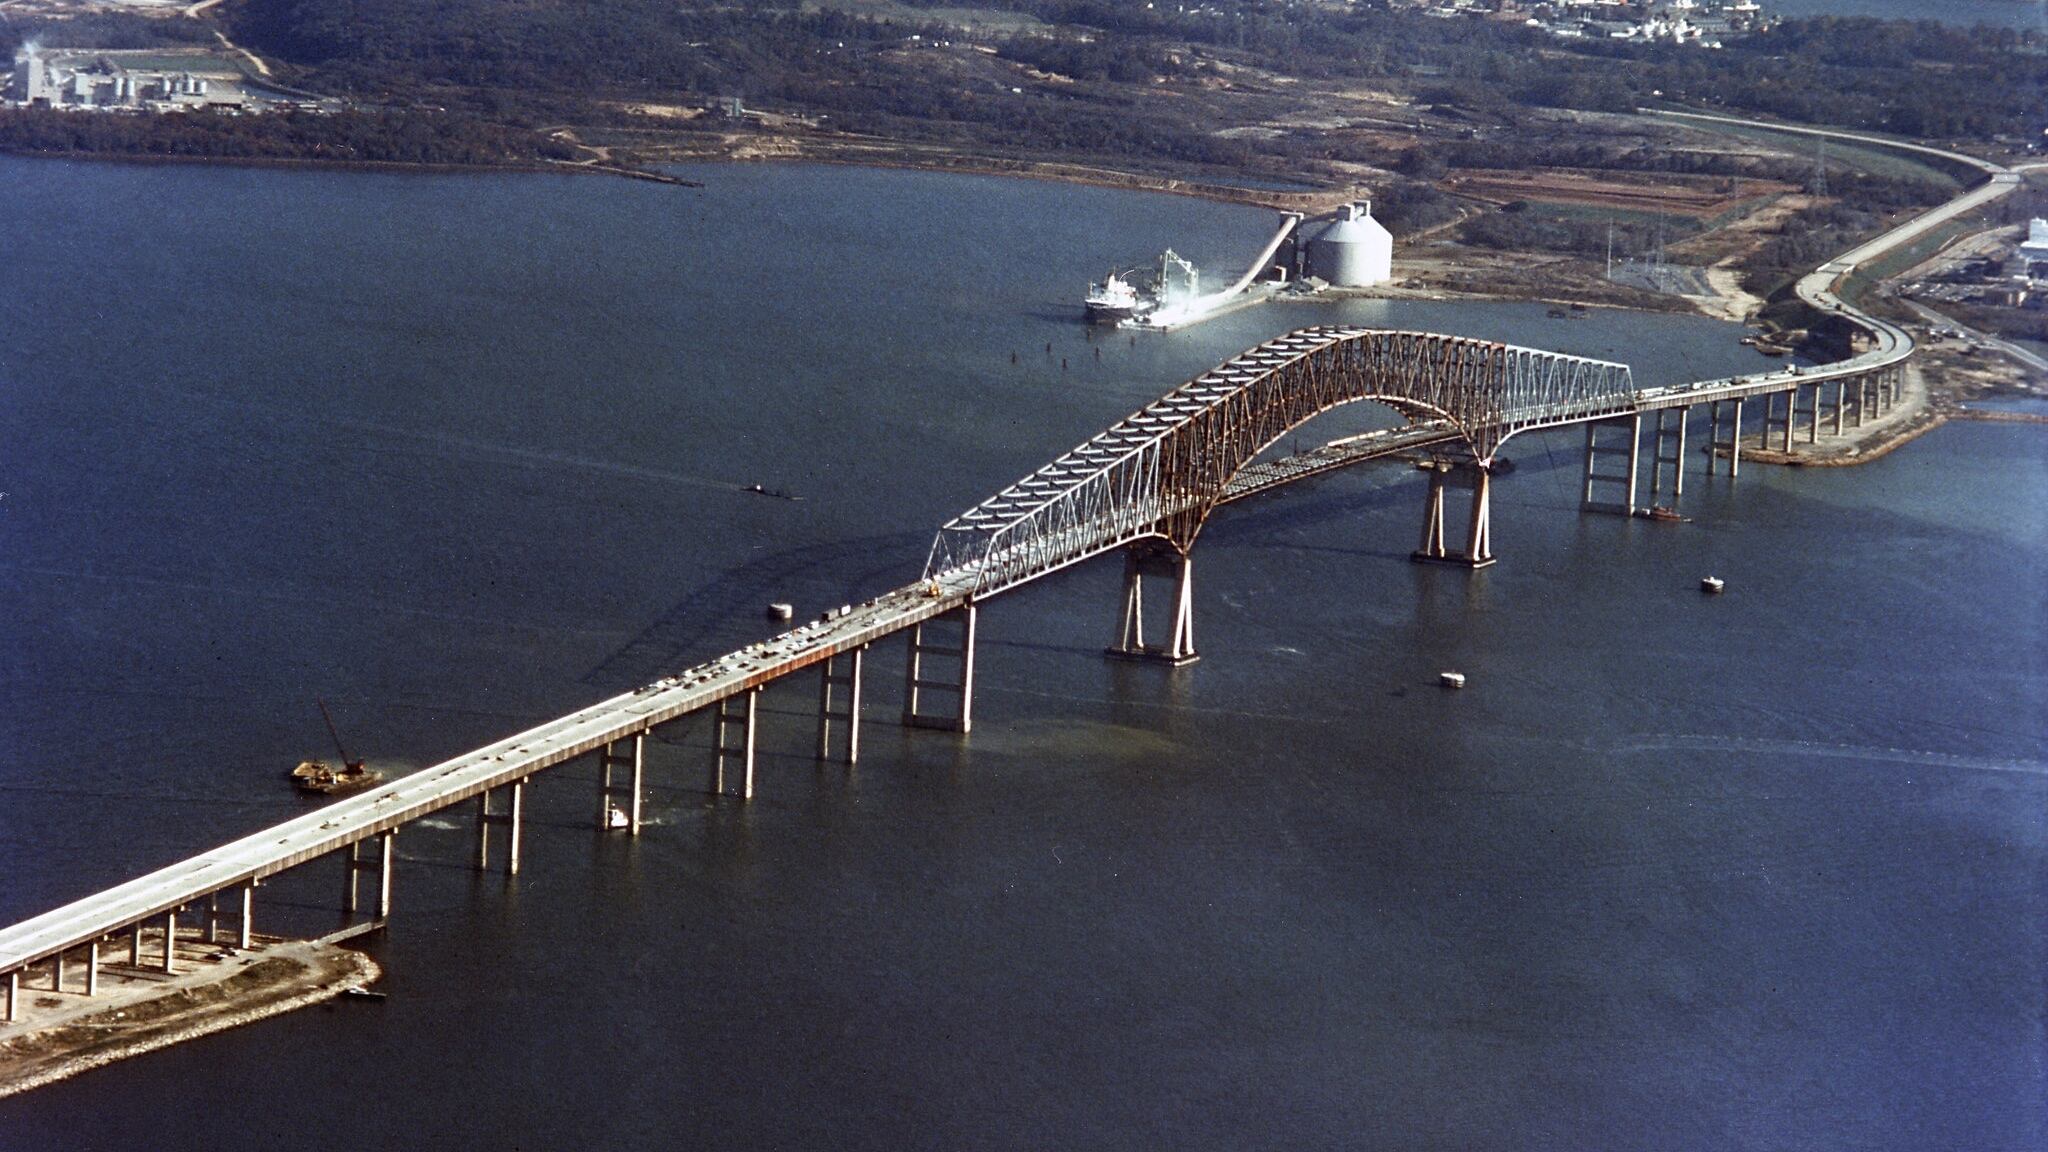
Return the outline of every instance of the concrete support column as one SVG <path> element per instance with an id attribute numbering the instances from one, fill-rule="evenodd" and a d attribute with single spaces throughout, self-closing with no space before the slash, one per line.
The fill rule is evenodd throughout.
<path id="1" fill-rule="evenodd" d="M 240 888 L 240 911 L 238 919 L 238 948 L 245 950 L 251 948 L 253 941 L 253 900 L 256 881 L 252 879 Z"/>
<path id="2" fill-rule="evenodd" d="M 164 914 L 164 922 L 162 970 L 167 974 L 176 972 L 176 953 L 177 909 L 171 909 Z"/>
<path id="3" fill-rule="evenodd" d="M 476 843 L 476 866 L 479 871 L 487 870 L 489 859 L 490 827 L 499 823 L 508 827 L 508 851 L 505 871 L 507 876 L 516 875 L 519 870 L 524 780 L 516 780 L 502 791 L 509 791 L 508 810 L 504 812 L 493 812 L 491 802 L 494 791 L 488 790 L 478 795 L 475 817 Z"/>
<path id="4" fill-rule="evenodd" d="M 1427 468 L 1428 488 L 1425 503 L 1425 517 L 1418 548 L 1412 555 L 1415 559 L 1436 559 L 1445 556 L 1445 490 L 1444 477 L 1448 470 L 1448 464 L 1437 464 Z"/>
<path id="5" fill-rule="evenodd" d="M 745 800 L 753 797 L 756 749 L 757 701 L 760 688 L 747 689 L 719 702 L 714 708 L 711 791 L 715 794 L 727 794 L 726 776 L 729 761 L 736 766 L 740 779 L 738 796 Z"/>
<path id="6" fill-rule="evenodd" d="M 1832 417 L 1832 435 L 1841 436 L 1844 430 L 1843 419 L 1843 410 L 1846 398 L 1847 381 L 1838 379 L 1834 384 L 1835 392 Z"/>
<path id="7" fill-rule="evenodd" d="M 1731 401 L 1714 401 L 1711 405 L 1707 474 L 1714 475 L 1722 450 L 1727 451 L 1728 475 L 1733 478 L 1739 475 L 1743 412 L 1743 400 L 1738 398 Z M 1727 438 L 1723 438 L 1721 432 L 1722 417 L 1721 412 L 1723 403 L 1729 404 L 1732 409 Z"/>
<path id="8" fill-rule="evenodd" d="M 1421 548 L 1410 556 L 1415 561 L 1479 568 L 1491 564 L 1494 558 L 1490 549 L 1490 469 L 1475 462 L 1456 465 L 1439 461 L 1428 466 L 1430 483 Z M 1466 487 L 1472 492 L 1463 550 L 1454 552 L 1450 550 L 1444 512 L 1445 489 L 1449 487 Z"/>
<path id="9" fill-rule="evenodd" d="M 379 875 L 377 916 L 381 919 L 388 918 L 391 913 L 395 854 L 395 829 L 386 831 L 379 836 L 380 847 L 378 867 Z"/>
<path id="10" fill-rule="evenodd" d="M 1150 542 L 1126 548 L 1123 603 L 1116 637 L 1105 653 L 1114 658 L 1156 662 L 1179 666 L 1199 659 L 1193 638 L 1191 559 L 1173 546 L 1160 542 Z M 1144 584 L 1147 579 L 1169 582 L 1169 619 L 1166 644 L 1147 643 L 1144 616 Z"/>
<path id="11" fill-rule="evenodd" d="M 508 876 L 517 874 L 520 868 L 523 822 L 523 802 L 527 781 L 523 779 L 512 782 L 511 793 L 508 817 L 508 856 L 506 870 Z"/>
<path id="12" fill-rule="evenodd" d="M 970 603 L 909 628 L 907 636 L 905 707 L 902 722 L 905 726 L 945 730 L 963 734 L 970 732 L 978 608 Z M 931 695 L 954 696 L 958 708 L 951 714 L 926 710 Z M 957 645 L 934 642 L 934 634 L 947 624 L 955 629 Z M 942 677 L 948 669 L 956 674 L 950 680 Z"/>
<path id="13" fill-rule="evenodd" d="M 638 836 L 642 821 L 642 790 L 646 734 L 643 730 L 623 740 L 608 743 L 599 750 L 598 827 L 602 830 L 610 830 L 614 797 L 624 797 L 627 803 L 622 810 L 626 817 L 624 829 L 631 836 Z M 614 769 L 628 769 L 629 783 L 621 786 L 614 783 Z"/>
<path id="14" fill-rule="evenodd" d="M 207 905 L 205 915 L 205 938 L 208 944 L 218 943 L 219 910 L 217 893 L 209 893 L 207 897 Z"/>
<path id="15" fill-rule="evenodd" d="M 1672 475 L 1671 488 L 1674 499 L 1683 495 L 1683 467 L 1686 443 L 1686 408 L 1657 409 L 1652 440 L 1652 475 L 1651 492 L 1653 497 L 1663 490 L 1663 476 L 1667 465 Z"/>
<path id="16" fill-rule="evenodd" d="M 5 1022 L 11 1023 L 16 1021 L 18 1012 L 17 1008 L 20 990 L 20 974 L 18 970 L 7 973 L 5 1000 Z"/>
<path id="17" fill-rule="evenodd" d="M 1495 558 L 1491 552 L 1490 519 L 1490 468 L 1478 465 L 1473 472 L 1472 497 L 1464 561 L 1466 566 L 1476 568 L 1491 564 Z"/>
<path id="18" fill-rule="evenodd" d="M 59 993 L 63 992 L 65 967 L 65 955 L 61 950 L 52 957 L 52 991 Z"/>
<path id="19" fill-rule="evenodd" d="M 834 734 L 835 720 L 844 728 L 844 754 L 836 758 L 850 767 L 858 761 L 859 731 L 863 667 L 866 644 L 828 658 L 821 666 L 818 726 L 817 758 L 821 762 L 834 760 Z M 843 707 L 838 700 L 842 695 L 844 700 Z"/>
<path id="20" fill-rule="evenodd" d="M 359 841 L 343 849 L 346 875 L 344 906 L 346 912 L 352 914 L 358 910 L 358 888 L 356 877 L 358 872 L 374 869 L 378 872 L 377 897 L 377 916 L 381 919 L 389 915 L 392 894 L 395 830 L 388 830 L 379 834 L 375 859 L 363 859 L 360 852 L 363 841 Z"/>
<path id="21" fill-rule="evenodd" d="M 1584 480 L 1581 511 L 1633 515 L 1637 506 L 1637 478 L 1639 468 L 1641 417 L 1637 415 L 1602 421 L 1589 422 L 1586 426 L 1586 445 L 1584 461 Z M 1618 474 L 1600 472 L 1600 462 L 1604 459 L 1625 459 L 1625 472 Z M 1620 430 L 1626 435 L 1626 444 L 1601 443 L 1600 436 L 1601 429 Z M 1598 499 L 1601 484 L 1616 486 L 1618 490 L 1611 493 L 1621 499 Z"/>
<path id="22" fill-rule="evenodd" d="M 98 994 L 100 960 L 99 955 L 100 941 L 96 939 L 87 944 L 87 966 L 85 994 L 90 998 Z"/>
<path id="23" fill-rule="evenodd" d="M 142 953 L 143 925 L 138 922 L 131 927 L 130 955 L 129 962 L 131 967 L 141 968 L 142 963 Z"/>

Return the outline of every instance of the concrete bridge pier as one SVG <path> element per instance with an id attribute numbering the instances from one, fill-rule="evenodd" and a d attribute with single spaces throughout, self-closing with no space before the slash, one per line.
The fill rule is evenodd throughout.
<path id="1" fill-rule="evenodd" d="M 1150 542 L 1126 548 L 1123 604 L 1116 638 L 1105 653 L 1113 658 L 1157 662 L 1179 667 L 1199 659 L 1193 638 L 1191 558 L 1173 545 Z M 1148 579 L 1171 581 L 1170 619 L 1165 645 L 1151 644 L 1145 640 L 1143 583 Z"/>
<path id="2" fill-rule="evenodd" d="M 164 912 L 162 971 L 168 974 L 176 972 L 176 957 L 175 953 L 178 911 L 176 908 Z M 354 911 L 353 886 L 353 872 L 350 872 L 350 892 L 349 910 Z M 354 848 L 350 848 L 351 856 Z"/>
<path id="3" fill-rule="evenodd" d="M 359 906 L 357 876 L 359 872 L 374 870 L 378 872 L 377 895 L 377 916 L 381 919 L 389 916 L 391 909 L 395 830 L 388 830 L 377 835 L 377 847 L 372 858 L 363 858 L 361 849 L 365 841 L 358 841 L 343 849 L 345 866 L 344 911 L 350 914 L 356 913 Z M 167 938 L 167 957 L 170 943 Z"/>
<path id="4" fill-rule="evenodd" d="M 1671 491 L 1675 504 L 1683 491 L 1683 469 L 1686 445 L 1686 419 L 1688 407 L 1657 409 L 1652 438 L 1652 473 L 1650 490 L 1653 498 L 1663 490 L 1663 477 L 1668 464 L 1671 475 Z"/>
<path id="5" fill-rule="evenodd" d="M 1847 380 L 1838 379 L 1833 383 L 1834 393 L 1831 409 L 1831 435 L 1838 437 L 1844 433 L 1844 410 L 1847 393 Z"/>
<path id="6" fill-rule="evenodd" d="M 517 875 L 520 865 L 523 822 L 523 803 L 526 780 L 513 781 L 504 791 L 509 792 L 508 808 L 502 812 L 493 812 L 491 802 L 495 789 L 478 794 L 475 818 L 476 866 L 478 871 L 487 870 L 489 861 L 490 827 L 503 823 L 508 829 L 507 859 L 504 872 L 508 877 Z"/>
<path id="7" fill-rule="evenodd" d="M 1793 400 L 1795 409 L 1799 408 L 1799 402 L 1802 397 L 1807 399 L 1803 412 L 1795 411 L 1794 418 L 1801 414 L 1806 417 L 1805 430 L 1805 441 L 1809 444 L 1817 444 L 1820 421 L 1820 401 L 1821 385 L 1815 384 L 1809 387 L 1795 384 L 1793 391 Z"/>
<path id="8" fill-rule="evenodd" d="M 935 618 L 912 626 L 907 632 L 906 688 L 902 724 L 907 727 L 947 730 L 962 734 L 970 732 L 977 616 L 977 607 L 970 603 Z M 933 643 L 926 631 L 944 620 L 956 627 L 957 644 Z M 925 707 L 931 694 L 955 697 L 958 709 L 952 714 L 927 712 Z M 935 657 L 942 673 L 948 667 L 957 674 L 953 679 L 936 679 L 928 676 Z"/>
<path id="9" fill-rule="evenodd" d="M 751 799 L 753 795 L 757 726 L 757 703 L 760 687 L 746 689 L 719 702 L 714 709 L 711 790 L 714 794 L 727 795 L 726 772 L 729 760 L 736 763 L 740 782 L 737 794 L 741 799 Z"/>
<path id="10" fill-rule="evenodd" d="M 129 964 L 133 968 L 140 968 L 142 964 L 142 956 L 143 926 L 140 921 L 130 927 L 131 934 Z"/>
<path id="11" fill-rule="evenodd" d="M 5 996 L 5 1011 L 4 1022 L 10 1023 L 15 1022 L 17 1018 L 20 989 L 20 971 L 8 972 Z"/>
<path id="12" fill-rule="evenodd" d="M 1709 406 L 1709 438 L 1706 474 L 1712 476 L 1716 474 L 1719 455 L 1724 448 L 1728 454 L 1728 475 L 1732 478 L 1738 477 L 1741 445 L 1741 428 L 1743 413 L 1743 401 L 1738 398 L 1731 401 L 1712 401 Z M 1721 439 L 1722 407 L 1725 402 L 1733 406 L 1728 440 Z"/>
<path id="13" fill-rule="evenodd" d="M 1490 549 L 1490 468 L 1476 462 L 1455 465 L 1446 461 L 1436 461 L 1426 466 L 1429 480 L 1425 519 L 1419 547 L 1410 557 L 1417 562 L 1449 564 L 1477 569 L 1491 564 L 1495 561 Z M 1445 489 L 1452 486 L 1468 487 L 1472 493 L 1465 543 L 1462 553 L 1449 550 L 1445 519 Z"/>
<path id="14" fill-rule="evenodd" d="M 252 879 L 239 888 L 240 902 L 240 911 L 238 919 L 238 947 L 247 951 L 253 944 L 253 899 L 257 881 Z"/>
<path id="15" fill-rule="evenodd" d="M 624 831 L 631 837 L 639 834 L 642 821 L 644 757 L 647 732 L 643 730 L 625 739 L 608 743 L 600 748 L 598 754 L 599 768 L 597 806 L 597 828 L 608 831 L 611 827 L 610 817 L 615 797 L 625 797 L 627 822 Z M 614 770 L 622 768 L 628 771 L 629 784 L 619 785 L 614 783 Z"/>
<path id="16" fill-rule="evenodd" d="M 1772 447 L 1774 432 L 1778 434 L 1778 446 L 1782 451 L 1790 452 L 1792 448 L 1794 415 L 1796 404 L 1796 388 L 1782 393 L 1774 392 L 1765 394 L 1765 412 L 1761 444 L 1766 450 Z M 1781 397 L 1784 410 L 1781 417 L 1778 411 Z"/>
<path id="17" fill-rule="evenodd" d="M 1587 422 L 1581 511 L 1633 516 L 1637 506 L 1637 482 L 1640 447 L 1641 416 L 1633 415 L 1612 420 Z M 1618 474 L 1600 471 L 1602 460 L 1616 458 L 1625 460 L 1625 472 Z M 1601 429 L 1620 430 L 1625 433 L 1625 444 L 1601 443 Z M 1618 485 L 1620 500 L 1597 498 L 1599 485 Z"/>
<path id="18" fill-rule="evenodd" d="M 98 994 L 100 966 L 99 950 L 101 941 L 97 939 L 88 943 L 86 963 L 87 968 L 85 994 L 88 998 Z"/>
<path id="19" fill-rule="evenodd" d="M 821 664 L 817 743 L 817 759 L 822 763 L 836 759 L 850 767 L 857 762 L 859 747 L 859 729 L 864 657 L 867 646 L 863 645 L 830 657 Z M 843 739 L 835 740 L 835 721 L 843 730 Z M 843 755 L 835 756 L 834 747 L 843 743 Z"/>

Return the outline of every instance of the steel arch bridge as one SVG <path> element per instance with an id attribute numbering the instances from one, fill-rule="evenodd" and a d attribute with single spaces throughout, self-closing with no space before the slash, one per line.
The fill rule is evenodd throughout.
<path id="1" fill-rule="evenodd" d="M 1640 403 L 1627 365 L 1442 334 L 1327 326 L 1301 330 L 1261 344 L 1190 381 L 941 527 L 930 553 L 924 579 L 948 591 L 982 598 L 1126 544 L 1152 540 L 1185 557 L 1211 512 L 1233 496 L 1232 483 L 1260 453 L 1307 420 L 1359 400 L 1384 403 L 1408 418 L 1415 441 L 1457 443 L 1484 469 L 1508 438 L 1522 431 L 1634 412 Z"/>

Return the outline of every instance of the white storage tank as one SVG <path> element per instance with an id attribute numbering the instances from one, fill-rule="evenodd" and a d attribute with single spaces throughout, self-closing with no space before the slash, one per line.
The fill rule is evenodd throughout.
<path id="1" fill-rule="evenodd" d="M 1328 225 L 1307 244 L 1307 260 L 1310 273 L 1334 286 L 1353 287 L 1381 283 L 1391 279 L 1392 238 L 1387 229 L 1372 218 L 1369 203 L 1347 205 L 1342 216 Z"/>

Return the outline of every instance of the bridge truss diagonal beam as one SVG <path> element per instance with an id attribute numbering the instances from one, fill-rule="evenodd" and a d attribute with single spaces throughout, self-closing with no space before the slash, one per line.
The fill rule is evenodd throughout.
<path id="1" fill-rule="evenodd" d="M 941 527 L 928 559 L 925 579 L 985 597 L 1136 539 L 1163 538 L 1185 552 L 1214 508 L 1239 494 L 1231 483 L 1261 452 L 1297 426 L 1340 405 L 1371 399 L 1394 407 L 1427 441 L 1457 440 L 1477 460 L 1488 463 L 1504 440 L 1520 431 L 1634 410 L 1639 400 L 1627 365 L 1442 334 L 1327 326 L 1300 330 L 1260 344 L 1176 389 Z"/>

